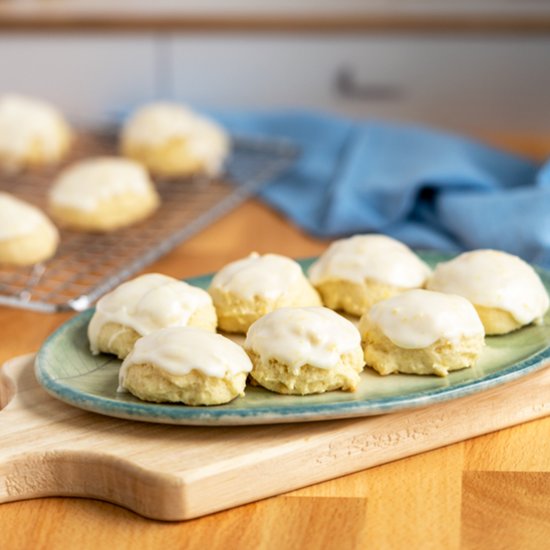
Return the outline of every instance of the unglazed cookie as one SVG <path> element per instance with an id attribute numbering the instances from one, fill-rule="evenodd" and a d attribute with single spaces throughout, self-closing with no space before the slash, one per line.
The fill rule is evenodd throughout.
<path id="1" fill-rule="evenodd" d="M 461 295 L 473 303 L 484 325 L 486 334 L 491 335 L 508 333 L 533 322 L 540 323 L 549 306 L 549 298 L 544 286 L 533 268 L 518 257 L 504 252 L 493 250 L 478 250 L 461 254 L 452 260 L 438 264 L 426 287 L 437 291 Z"/>
<path id="2" fill-rule="evenodd" d="M 361 318 L 359 328 L 364 344 L 364 355 L 366 364 L 382 375 L 398 372 L 416 374 L 435 374 L 439 376 L 447 376 L 448 372 L 472 366 L 480 354 L 484 345 L 484 329 L 475 309 L 469 301 L 459 296 L 418 289 L 408 291 L 377 303 Z"/>
<path id="3" fill-rule="evenodd" d="M 74 230 L 98 232 L 106 232 L 130 225 L 147 217 L 155 211 L 159 204 L 159 197 L 146 171 L 139 163 L 126 159 L 111 157 L 99 157 L 78 162 L 62 172 L 50 191 L 49 201 L 52 217 L 60 224 Z"/>
<path id="4" fill-rule="evenodd" d="M 208 290 L 212 298 L 217 311 L 219 328 L 228 332 L 245 333 L 253 322 L 269 312 L 282 307 L 321 306 L 321 301 L 317 293 L 305 277 L 298 263 L 286 257 L 274 254 L 261 255 L 254 253 L 248 257 L 231 263 L 222 268 L 214 277 Z"/>
<path id="5" fill-rule="evenodd" d="M 187 405 L 216 405 L 226 403 L 244 394 L 246 379 L 252 367 L 250 360 L 245 352 L 241 347 L 224 336 L 200 329 L 187 327 L 173 327 L 159 330 L 141 338 L 136 343 L 132 351 L 123 362 L 119 376 L 119 391 L 127 390 L 142 400 L 156 402 L 181 402 Z"/>
<path id="6" fill-rule="evenodd" d="M 324 392 L 339 389 L 349 391 L 354 391 L 359 382 L 359 375 L 364 365 L 359 332 L 352 323 L 328 308 L 319 307 L 307 308 L 284 308 L 271 312 L 255 322 L 249 329 L 244 346 L 252 360 L 253 366 L 251 377 L 260 385 L 276 393 L 302 395 Z"/>
<path id="7" fill-rule="evenodd" d="M 430 272 L 429 267 L 422 261 L 404 244 L 384 235 L 357 235 L 350 238 L 336 241 L 330 245 L 326 252 L 310 267 L 308 274 L 310 280 L 321 295 L 324 305 L 332 309 L 339 310 L 355 315 L 360 316 L 375 303 L 409 289 L 423 287 Z"/>
<path id="8" fill-rule="evenodd" d="M 206 291 L 165 275 L 154 273 L 143 275 L 122 284 L 99 300 L 92 318 L 88 326 L 88 335 L 92 354 L 103 352 L 115 354 L 122 359 L 128 355 L 139 338 L 162 328 L 174 326 L 188 326 L 215 331 L 217 322 L 215 310 L 210 297 Z"/>
<path id="9" fill-rule="evenodd" d="M 59 235 L 57 229 L 47 217 L 37 208 L 6 193 L 0 192 L 0 263 L 20 266 L 31 265 L 46 260 L 55 254 L 59 241 Z"/>
<path id="10" fill-rule="evenodd" d="M 173 103 L 155 103 L 139 109 L 127 122 L 122 130 L 120 147 L 123 155 L 143 163 L 153 174 L 163 177 L 184 177 L 196 174 L 218 175 L 229 152 L 229 139 L 224 129 L 212 121 L 193 112 L 184 106 Z"/>
<path id="11" fill-rule="evenodd" d="M 12 94 L 0 96 L 0 164 L 6 171 L 17 171 L 27 167 L 41 166 L 58 162 L 64 157 L 69 148 L 71 140 L 71 132 L 68 125 L 59 111 L 46 102 L 40 100 Z"/>

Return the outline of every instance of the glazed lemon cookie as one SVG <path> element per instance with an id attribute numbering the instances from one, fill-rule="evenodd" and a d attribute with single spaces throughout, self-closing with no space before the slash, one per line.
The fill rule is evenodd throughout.
<path id="1" fill-rule="evenodd" d="M 79 162 L 64 170 L 54 184 L 50 192 L 49 201 L 51 214 L 58 223 L 73 230 L 99 232 L 106 232 L 130 225 L 147 217 L 155 211 L 159 204 L 159 197 L 145 169 L 138 163 L 130 160 L 113 157 L 99 157 Z"/>
<path id="2" fill-rule="evenodd" d="M 215 310 L 210 297 L 206 291 L 165 275 L 154 273 L 143 275 L 122 284 L 114 290 L 102 297 L 98 302 L 93 316 L 88 326 L 88 335 L 92 354 L 103 352 L 115 354 L 122 359 L 128 355 L 139 338 L 162 328 L 173 326 L 188 326 L 215 331 L 217 322 Z"/>
<path id="3" fill-rule="evenodd" d="M 172 327 L 156 331 L 138 340 L 132 351 L 123 362 L 119 375 L 119 391 L 127 390 L 142 400 L 156 402 L 181 402 L 187 405 L 216 405 L 226 403 L 244 394 L 246 379 L 252 367 L 249 357 L 241 347 L 224 336 L 197 328 L 185 327 Z"/>
<path id="4" fill-rule="evenodd" d="M 222 268 L 214 277 L 208 290 L 212 298 L 217 311 L 219 328 L 228 332 L 245 333 L 253 322 L 268 313 L 281 307 L 321 306 L 321 301 L 317 293 L 305 277 L 299 264 L 289 258 L 275 254 L 260 255 L 255 252 L 246 258 L 231 263 Z"/>
<path id="5" fill-rule="evenodd" d="M 122 130 L 120 147 L 123 155 L 143 163 L 151 173 L 163 177 L 184 177 L 200 173 L 212 176 L 218 175 L 229 152 L 229 139 L 224 129 L 212 121 L 193 112 L 184 106 L 173 103 L 154 103 L 140 109 L 127 121 Z"/>
<path id="6" fill-rule="evenodd" d="M 59 241 L 59 235 L 57 229 L 47 217 L 37 208 L 6 193 L 0 192 L 0 263 L 22 266 L 34 264 L 46 260 L 55 254 Z"/>
<path id="7" fill-rule="evenodd" d="M 17 171 L 27 167 L 46 165 L 58 162 L 64 157 L 70 147 L 71 133 L 69 127 L 60 112 L 48 103 L 40 100 L 12 94 L 0 96 L 0 165 L 7 171 Z"/>
<path id="8" fill-rule="evenodd" d="M 321 295 L 324 305 L 332 309 L 341 310 L 350 314 L 360 316 L 375 303 L 411 288 L 418 288 L 423 286 L 430 272 L 429 267 L 414 254 L 406 245 L 387 236 L 386 235 L 357 235 L 350 238 L 335 241 L 327 250 L 309 269 L 309 279 Z"/>
<path id="9" fill-rule="evenodd" d="M 533 322 L 537 323 L 541 321 L 549 306 L 549 298 L 543 284 L 533 268 L 518 257 L 504 252 L 493 250 L 478 250 L 462 254 L 450 261 L 438 264 L 426 287 L 433 290 L 461 295 L 473 303 L 482 321 L 487 335 L 505 334 Z"/>
<path id="10" fill-rule="evenodd" d="M 365 363 L 383 375 L 397 372 L 415 374 L 434 374 L 445 377 L 449 371 L 461 369 L 473 365 L 482 351 L 484 344 L 484 329 L 475 309 L 469 301 L 459 296 L 418 289 L 405 292 L 376 304 L 361 317 L 359 328 L 364 344 Z"/>
<path id="11" fill-rule="evenodd" d="M 328 308 L 320 307 L 307 307 L 305 308 L 281 308 L 266 315 L 252 324 L 248 332 L 244 346 L 254 364 L 251 376 L 259 385 L 277 393 L 303 395 L 323 392 L 340 389 L 353 392 L 359 383 L 359 375 L 364 365 L 359 332 L 352 323 Z"/>

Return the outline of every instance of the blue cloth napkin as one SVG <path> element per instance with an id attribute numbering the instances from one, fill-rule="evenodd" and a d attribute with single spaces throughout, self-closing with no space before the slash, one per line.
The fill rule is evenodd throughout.
<path id="1" fill-rule="evenodd" d="M 399 239 L 414 247 L 447 250 L 459 250 L 477 248 L 497 248 L 519 255 L 529 261 L 550 267 L 550 162 L 542 167 L 531 161 L 499 151 L 469 139 L 418 126 L 371 121 L 355 121 L 317 113 L 284 111 L 265 113 L 225 113 L 216 117 L 235 133 L 288 138 L 301 146 L 302 156 L 293 169 L 263 191 L 260 197 L 307 231 L 319 237 L 336 237 L 365 232 L 381 232 Z"/>

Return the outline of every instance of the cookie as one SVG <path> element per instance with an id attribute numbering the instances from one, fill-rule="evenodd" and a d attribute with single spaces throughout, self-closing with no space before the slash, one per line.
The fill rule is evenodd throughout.
<path id="1" fill-rule="evenodd" d="M 0 192 L 0 264 L 5 264 L 19 266 L 25 266 L 35 264 L 47 260 L 55 254 L 59 241 L 59 233 L 53 224 L 41 210 L 4 192 Z"/>
<path id="2" fill-rule="evenodd" d="M 405 244 L 383 235 L 357 235 L 350 238 L 335 241 L 308 270 L 309 279 L 321 295 L 324 305 L 335 310 L 340 310 L 359 317 L 377 302 L 410 289 L 423 287 L 430 272 L 429 267 L 412 252 Z"/>
<path id="3" fill-rule="evenodd" d="M 13 94 L 0 96 L 0 165 L 5 171 L 16 172 L 29 167 L 35 167 L 57 163 L 64 158 L 70 147 L 71 139 L 71 131 L 65 119 L 57 109 L 46 102 L 36 99 Z"/>
<path id="4" fill-rule="evenodd" d="M 107 232 L 131 225 L 150 216 L 159 207 L 160 199 L 146 171 L 140 164 L 130 160 L 113 157 L 99 157 L 81 161 L 65 169 L 56 180 L 49 194 L 49 209 L 54 220 L 63 226 L 76 231 Z"/>
<path id="5" fill-rule="evenodd" d="M 165 402 L 183 403 L 187 405 L 217 405 L 226 403 L 244 394 L 246 379 L 252 367 L 250 360 L 242 348 L 224 336 L 200 329 L 188 327 L 172 327 L 156 331 L 138 340 L 132 351 L 122 363 L 119 376 L 119 391 L 126 390 L 142 400 L 160 403 Z"/>
<path id="6" fill-rule="evenodd" d="M 360 320 L 359 328 L 364 346 L 365 363 L 381 374 L 401 373 L 446 376 L 448 372 L 472 366 L 478 358 L 484 346 L 484 329 L 478 314 L 470 302 L 463 297 L 418 289 L 405 292 L 375 304 Z"/>
<path id="7" fill-rule="evenodd" d="M 220 174 L 230 148 L 230 141 L 224 129 L 214 122 L 194 112 L 182 105 L 174 103 L 156 103 L 144 106 L 133 114 L 123 127 L 120 140 L 121 153 L 125 156 L 140 162 L 154 175 L 165 178 L 182 178 L 199 174 L 215 176 Z"/>
<path id="8" fill-rule="evenodd" d="M 244 346 L 253 363 L 251 378 L 258 384 L 274 392 L 285 394 L 303 395 L 325 392 L 340 389 L 353 392 L 359 383 L 359 375 L 364 365 L 359 332 L 352 323 L 328 308 L 318 307 L 308 308 L 281 308 L 266 315 L 255 322 L 249 329 Z"/>
<path id="9" fill-rule="evenodd" d="M 88 327 L 88 336 L 92 353 L 97 354 L 101 352 L 114 354 L 123 360 L 130 352 L 139 338 L 162 328 L 174 326 L 188 326 L 215 331 L 217 322 L 215 310 L 210 297 L 206 291 L 165 275 L 154 273 L 143 275 L 122 284 L 99 300 Z"/>
<path id="10" fill-rule="evenodd" d="M 432 290 L 460 295 L 473 303 L 484 325 L 486 334 L 491 335 L 505 334 L 532 323 L 540 323 L 549 306 L 549 297 L 540 278 L 532 267 L 518 257 L 504 252 L 493 250 L 478 250 L 464 253 L 449 261 L 438 264 L 426 287 Z"/>
<path id="11" fill-rule="evenodd" d="M 287 257 L 275 254 L 260 255 L 254 252 L 248 257 L 231 263 L 223 267 L 214 277 L 208 290 L 212 298 L 217 311 L 219 327 L 222 331 L 245 334 L 252 323 L 264 315 L 281 307 L 321 306 L 321 301 L 317 293 L 305 277 L 299 264 Z"/>

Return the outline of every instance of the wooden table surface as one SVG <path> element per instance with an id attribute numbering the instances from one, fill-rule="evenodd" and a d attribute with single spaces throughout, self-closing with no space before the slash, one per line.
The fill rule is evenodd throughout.
<path id="1" fill-rule="evenodd" d="M 107 548 L 120 549 L 175 548 L 198 549 L 332 549 L 386 548 L 429 549 L 541 549 L 550 547 L 550 417 L 536 421 L 255 503 L 187 522 L 171 523 L 149 520 L 111 504 L 86 499 L 50 498 L 0 505 L 0 546 L 1 550 L 56 548 Z M 296 257 L 319 254 L 327 243 L 308 237 L 265 206 L 251 201 L 160 260 L 149 268 L 182 278 L 216 270 L 226 263 L 255 250 L 261 253 L 274 252 Z M 68 318 L 70 314 L 47 315 L 0 307 L 0 364 L 17 355 L 35 351 L 47 335 Z M 493 143 L 539 158 L 550 154 L 550 137 L 486 136 Z"/>

